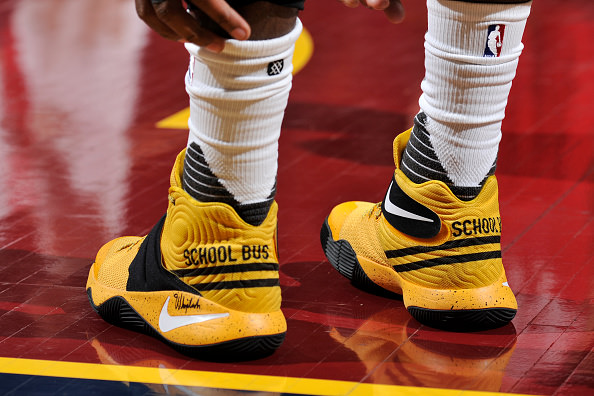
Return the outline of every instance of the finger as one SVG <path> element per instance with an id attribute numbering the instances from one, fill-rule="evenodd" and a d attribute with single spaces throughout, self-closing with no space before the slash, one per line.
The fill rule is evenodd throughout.
<path id="1" fill-rule="evenodd" d="M 338 0 L 346 6 L 351 8 L 355 8 L 359 6 L 360 2 L 359 0 Z"/>
<path id="2" fill-rule="evenodd" d="M 181 39 L 180 36 L 159 20 L 156 14 L 153 6 L 150 0 L 135 0 L 135 5 L 137 13 L 140 19 L 144 21 L 149 27 L 155 31 L 164 38 L 177 41 Z"/>
<path id="3" fill-rule="evenodd" d="M 396 24 L 402 22 L 405 16 L 405 10 L 403 6 L 399 0 L 392 0 L 387 8 L 383 10 L 386 16 L 390 22 Z"/>
<path id="4" fill-rule="evenodd" d="M 224 39 L 209 31 L 201 27 L 198 21 L 189 14 L 184 9 L 181 2 L 177 0 L 164 0 L 153 5 L 157 18 L 169 28 L 178 35 L 181 40 L 193 43 L 200 46 L 205 47 L 215 52 L 220 52 L 224 46 Z"/>
<path id="5" fill-rule="evenodd" d="M 389 0 L 366 0 L 366 5 L 370 8 L 377 10 L 383 10 L 387 9 L 390 5 L 391 1 Z"/>
<path id="6" fill-rule="evenodd" d="M 249 38 L 251 31 L 249 24 L 241 17 L 239 13 L 235 10 L 224 0 L 207 0 L 200 2 L 199 8 L 207 14 L 211 19 L 228 33 L 232 38 L 240 40 L 245 40 Z M 194 0 L 192 3 L 196 5 Z"/>

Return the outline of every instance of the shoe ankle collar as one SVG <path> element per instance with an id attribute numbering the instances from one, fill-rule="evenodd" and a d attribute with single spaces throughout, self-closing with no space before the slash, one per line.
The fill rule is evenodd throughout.
<path id="1" fill-rule="evenodd" d="M 175 187 L 182 188 L 182 180 L 184 161 L 185 159 L 186 149 L 183 149 L 178 155 L 174 164 L 171 174 L 170 179 L 170 183 L 171 187 Z"/>
<path id="2" fill-rule="evenodd" d="M 410 129 L 406 131 L 401 133 L 394 139 L 393 144 L 393 153 L 395 166 L 397 170 L 400 169 L 400 164 L 403 153 L 409 140 L 412 129 L 411 127 Z"/>

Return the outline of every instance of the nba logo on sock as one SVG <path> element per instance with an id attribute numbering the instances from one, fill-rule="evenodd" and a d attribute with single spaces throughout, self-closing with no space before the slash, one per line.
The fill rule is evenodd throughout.
<path id="1" fill-rule="evenodd" d="M 189 83 L 191 84 L 193 80 L 194 74 L 195 60 L 194 56 L 190 56 L 190 60 L 188 70 L 188 75 Z"/>
<path id="2" fill-rule="evenodd" d="M 502 44 L 504 36 L 505 25 L 501 24 L 496 24 L 488 26 L 487 38 L 483 57 L 499 57 L 501 53 Z"/>

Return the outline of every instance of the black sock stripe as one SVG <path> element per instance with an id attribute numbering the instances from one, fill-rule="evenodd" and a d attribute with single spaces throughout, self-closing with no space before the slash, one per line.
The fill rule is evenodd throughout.
<path id="1" fill-rule="evenodd" d="M 423 154 L 427 157 L 435 160 L 435 162 L 439 163 L 439 159 L 438 159 L 432 146 L 429 140 L 424 141 L 418 136 L 419 132 L 419 128 L 415 128 L 411 134 L 409 141 L 416 151 Z"/>
<path id="2" fill-rule="evenodd" d="M 500 236 L 489 236 L 469 238 L 449 241 L 441 245 L 435 246 L 417 246 L 403 249 L 391 250 L 385 252 L 387 258 L 391 259 L 411 255 L 427 253 L 435 251 L 474 246 L 489 244 L 500 244 Z"/>
<path id="3" fill-rule="evenodd" d="M 184 166 L 188 166 L 193 169 L 197 172 L 202 174 L 208 177 L 216 179 L 218 182 L 218 177 L 212 172 L 200 147 L 195 143 L 195 142 L 191 143 L 186 152 L 185 162 Z M 190 160 L 193 163 L 189 163 Z"/>
<path id="4" fill-rule="evenodd" d="M 394 265 L 393 267 L 396 272 L 405 272 L 442 265 L 448 265 L 493 259 L 501 258 L 501 250 L 494 250 L 496 251 L 491 251 L 467 254 L 452 256 L 439 257 L 437 258 L 398 265 Z"/>
<path id="5" fill-rule="evenodd" d="M 418 183 L 429 180 L 438 180 L 444 182 L 450 189 L 452 193 L 462 200 L 468 201 L 473 199 L 479 195 L 488 177 L 495 173 L 497 158 L 495 160 L 479 186 L 456 186 L 439 160 L 432 145 L 430 135 L 425 126 L 427 117 L 422 111 L 415 116 L 414 125 L 401 162 L 402 169 L 406 176 L 413 182 Z"/>
<path id="6" fill-rule="evenodd" d="M 435 152 L 431 142 L 430 137 L 424 129 L 420 127 L 415 127 L 411 136 L 414 139 L 411 139 L 414 146 L 418 147 L 418 151 L 422 152 L 424 151 L 429 154 L 436 158 Z"/>
<path id="7" fill-rule="evenodd" d="M 252 204 L 240 204 L 236 206 L 236 210 L 242 217 L 247 216 L 247 217 L 256 216 L 262 216 L 262 221 L 267 215 L 271 206 L 274 201 L 274 198 L 269 198 L 267 200 Z"/>
<path id="8" fill-rule="evenodd" d="M 439 180 L 449 185 L 453 184 L 438 158 L 431 143 L 429 133 L 425 130 L 424 125 L 426 119 L 424 113 L 419 113 L 415 118 L 415 124 L 413 128 L 408 142 L 403 154 L 401 164 L 404 173 L 415 183 L 420 183 L 429 180 Z"/>
<path id="9" fill-rule="evenodd" d="M 192 175 L 193 178 L 197 180 L 201 179 L 206 180 L 212 180 L 213 183 L 219 183 L 218 178 L 211 173 L 210 169 L 203 167 L 200 169 L 194 166 L 188 161 L 184 165 L 184 171 L 189 171 Z"/>
<path id="10" fill-rule="evenodd" d="M 401 162 L 401 169 L 410 180 L 414 183 L 415 183 L 419 184 L 430 180 L 432 180 L 419 174 L 409 167 L 406 162 Z"/>
<path id="11" fill-rule="evenodd" d="M 193 158 L 192 153 L 188 153 L 185 158 L 184 165 L 184 178 L 187 176 L 193 181 L 197 183 L 207 184 L 207 185 L 215 187 L 223 187 L 220 183 L 217 176 L 213 174 L 213 173 L 204 160 L 201 161 L 200 158 Z"/>
<path id="12" fill-rule="evenodd" d="M 468 201 L 473 199 L 477 197 L 480 193 L 482 189 L 482 186 L 475 187 L 469 186 L 456 186 L 448 184 L 451 191 L 456 197 L 464 201 Z"/>
<path id="13" fill-rule="evenodd" d="M 416 123 L 424 127 L 426 122 L 427 116 L 424 112 L 421 111 L 415 115 L 415 123 Z"/>
<path id="14" fill-rule="evenodd" d="M 186 167 L 184 175 L 184 182 L 191 184 L 194 184 L 194 188 L 198 188 L 199 186 L 207 188 L 211 190 L 224 190 L 223 192 L 227 192 L 226 191 L 223 186 L 219 184 L 217 180 L 213 178 L 207 179 L 209 178 L 197 178 L 192 175 L 191 169 L 187 168 Z"/>
<path id="15" fill-rule="evenodd" d="M 279 280 L 275 278 L 273 279 L 261 279 L 249 280 L 229 281 L 206 283 L 201 283 L 192 285 L 196 290 L 201 291 L 217 290 L 230 289 L 247 288 L 264 287 L 272 287 L 280 285 Z"/>
<path id="16" fill-rule="evenodd" d="M 200 201 L 205 202 L 222 202 L 230 205 L 235 208 L 238 204 L 236 200 L 226 188 L 221 184 L 219 180 L 210 169 L 199 146 L 194 142 L 188 147 L 184 164 L 183 181 L 184 189 L 189 192 L 191 196 Z"/>
<path id="17" fill-rule="evenodd" d="M 200 191 L 196 189 L 196 186 L 191 183 L 185 183 L 184 187 L 191 190 L 191 196 L 201 202 L 223 202 L 233 206 L 236 202 L 232 196 L 224 194 L 218 194 L 214 191 L 203 188 Z"/>
<path id="18" fill-rule="evenodd" d="M 422 172 L 430 179 L 440 179 L 447 178 L 447 175 L 445 171 L 440 171 L 437 167 L 433 168 L 428 163 L 419 161 L 407 151 L 404 155 L 402 161 L 406 163 L 408 168 L 416 171 L 416 173 Z M 431 176 L 431 174 L 436 175 L 438 176 Z"/>
<path id="19" fill-rule="evenodd" d="M 192 142 L 188 147 L 187 153 L 195 158 L 196 157 L 204 158 L 204 154 L 201 149 L 199 145 L 195 142 Z"/>
<path id="20" fill-rule="evenodd" d="M 221 202 L 230 205 L 244 221 L 255 226 L 260 225 L 266 218 L 276 195 L 276 180 L 268 198 L 260 202 L 248 204 L 240 204 L 237 200 L 227 188 L 221 184 L 220 180 L 211 170 L 200 147 L 196 142 L 192 142 L 187 149 L 184 163 L 183 178 L 183 188 L 194 198 L 202 202 Z"/>
<path id="21" fill-rule="evenodd" d="M 199 268 L 185 269 L 173 270 L 171 271 L 179 277 L 191 277 L 217 274 L 240 273 L 258 271 L 278 271 L 279 267 L 278 263 L 270 262 L 272 263 L 257 263 L 245 264 L 221 265 Z"/>
<path id="22" fill-rule="evenodd" d="M 216 178 L 216 177 L 206 163 L 207 162 L 200 161 L 199 159 L 193 158 L 189 155 L 186 156 L 185 166 L 187 166 L 191 168 L 196 172 L 208 177 Z"/>
<path id="23" fill-rule="evenodd" d="M 432 170 L 413 161 L 407 159 L 403 159 L 401 163 L 401 168 L 405 168 L 410 171 L 416 176 L 424 181 L 431 180 L 440 180 L 445 176 Z M 418 184 L 420 182 L 412 179 L 410 180 Z"/>
<path id="24" fill-rule="evenodd" d="M 440 162 L 434 152 L 435 151 L 431 152 L 428 151 L 425 153 L 422 151 L 413 143 L 411 146 L 417 153 L 423 157 L 422 160 L 426 159 L 436 163 L 439 164 L 439 167 L 442 168 Z M 408 154 L 412 158 L 416 157 L 415 156 L 415 155 Z M 434 155 L 429 155 L 432 154 Z"/>

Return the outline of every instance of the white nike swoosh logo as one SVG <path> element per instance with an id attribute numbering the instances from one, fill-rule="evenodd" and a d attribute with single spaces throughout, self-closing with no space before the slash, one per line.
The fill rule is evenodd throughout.
<path id="1" fill-rule="evenodd" d="M 386 195 L 386 199 L 384 203 L 384 207 L 387 212 L 393 215 L 407 218 L 409 219 L 421 221 L 433 223 L 433 220 L 410 212 L 403 209 L 397 206 L 390 201 L 390 197 L 392 182 L 389 187 L 388 191 Z"/>
<path id="2" fill-rule="evenodd" d="M 229 313 L 210 314 L 190 315 L 171 316 L 168 312 L 167 308 L 171 297 L 168 297 L 164 304 L 160 313 L 159 320 L 159 327 L 162 332 L 167 332 L 187 325 L 199 323 L 229 316 Z"/>

